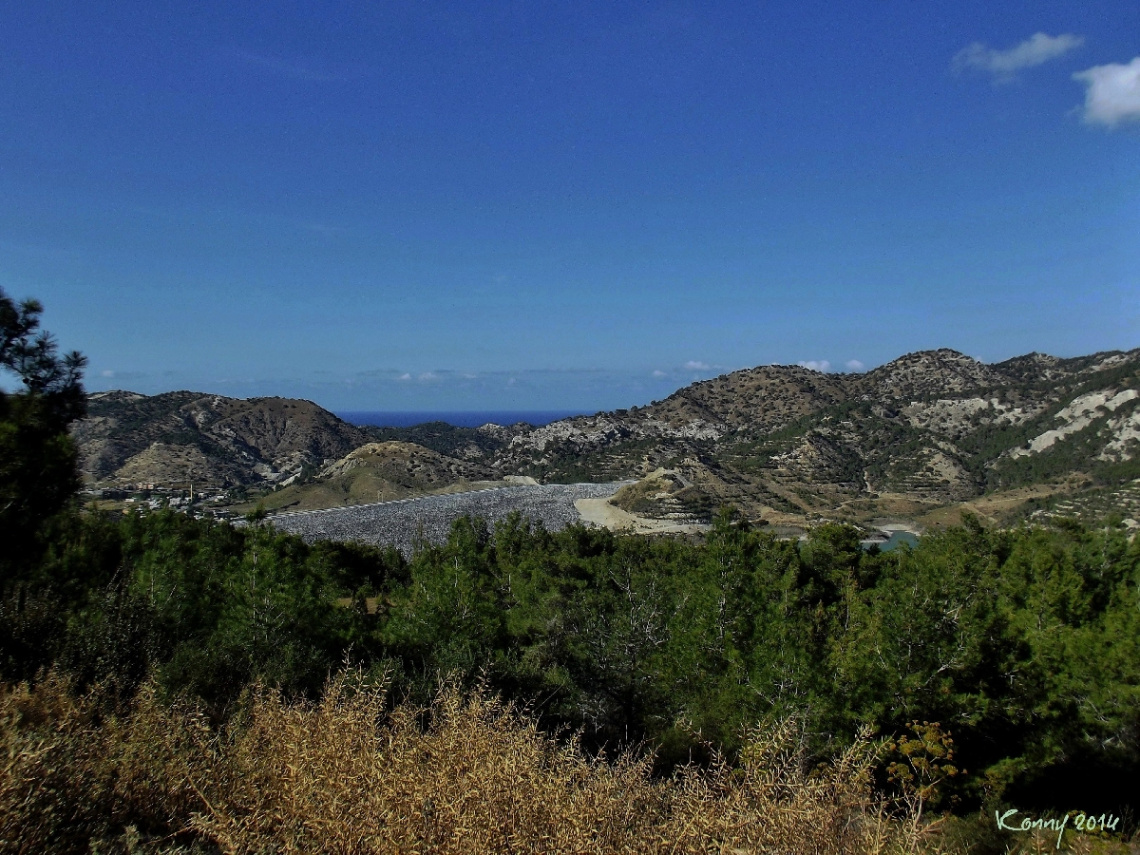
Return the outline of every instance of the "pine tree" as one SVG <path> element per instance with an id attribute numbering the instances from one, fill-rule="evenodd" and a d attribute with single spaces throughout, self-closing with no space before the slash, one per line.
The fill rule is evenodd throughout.
<path id="1" fill-rule="evenodd" d="M 0 588 L 12 579 L 27 572 L 43 542 L 43 525 L 65 507 L 79 488 L 76 448 L 67 431 L 70 425 L 85 414 L 85 395 L 81 380 L 86 359 L 76 351 L 60 356 L 54 337 L 39 328 L 42 305 L 32 298 L 17 304 L 0 289 L 0 376 L 14 375 L 20 387 L 10 392 L 0 388 L 0 539 L 5 544 L 0 557 Z"/>

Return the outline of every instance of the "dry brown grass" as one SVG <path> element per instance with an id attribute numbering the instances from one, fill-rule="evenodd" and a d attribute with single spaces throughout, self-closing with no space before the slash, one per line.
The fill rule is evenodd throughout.
<path id="1" fill-rule="evenodd" d="M 189 708 L 159 704 L 150 685 L 141 689 L 131 716 L 104 716 L 98 692 L 79 699 L 72 696 L 65 681 L 53 674 L 33 690 L 26 685 L 5 688 L 0 697 L 0 743 L 3 753 L 0 775 L 0 852 L 24 853 L 89 851 L 89 842 L 111 831 L 139 824 L 151 835 L 164 836 L 184 825 L 201 804 L 191 782 L 206 772 L 216 758 L 216 740 L 204 717 Z"/>
<path id="2" fill-rule="evenodd" d="M 211 843 L 224 852 L 339 853 L 609 853 L 862 853 L 930 851 L 916 822 L 889 817 L 870 787 L 871 744 L 861 741 L 829 765 L 806 771 L 795 727 L 784 725 L 752 733 L 741 764 L 687 769 L 668 781 L 651 777 L 649 759 L 626 754 L 613 760 L 588 758 L 573 741 L 559 742 L 539 731 L 530 717 L 482 691 L 466 695 L 445 687 L 427 710 L 402 705 L 390 712 L 383 690 L 361 685 L 357 676 L 332 679 L 320 703 L 286 703 L 276 692 L 256 691 L 237 721 L 220 734 L 190 707 L 166 707 L 144 689 L 128 717 L 100 717 L 95 698 L 71 699 L 63 682 L 53 677 L 35 689 L 9 687 L 0 698 L 0 725 L 5 753 L 0 789 L 0 852 L 90 852 L 91 841 L 112 840 L 120 851 L 172 851 L 169 847 Z"/>

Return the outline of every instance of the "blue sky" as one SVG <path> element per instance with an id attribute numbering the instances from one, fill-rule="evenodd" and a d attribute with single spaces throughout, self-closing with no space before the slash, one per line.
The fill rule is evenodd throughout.
<path id="1" fill-rule="evenodd" d="M 44 3 L 0 6 L 0 288 L 45 303 L 44 326 L 90 358 L 87 388 L 306 397 L 332 409 L 605 409 L 649 403 L 696 379 L 764 363 L 806 363 L 829 370 L 867 369 L 919 348 L 952 347 L 989 362 L 1036 350 L 1064 356 L 1140 346 L 1140 5 L 1133 0 L 959 2 L 680 2 Z"/>

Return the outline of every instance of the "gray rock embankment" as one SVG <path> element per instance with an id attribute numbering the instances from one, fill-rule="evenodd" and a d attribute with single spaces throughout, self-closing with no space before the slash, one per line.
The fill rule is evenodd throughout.
<path id="1" fill-rule="evenodd" d="M 600 484 L 544 485 L 517 485 L 463 493 L 431 496 L 390 502 L 272 516 L 268 521 L 280 530 L 300 535 L 307 541 L 326 540 L 359 541 L 380 546 L 394 546 L 407 556 L 411 555 L 417 541 L 422 540 L 435 544 L 444 543 L 453 521 L 465 515 L 484 518 L 490 526 L 517 511 L 553 532 L 582 521 L 574 503 L 581 499 L 603 499 L 613 495 L 626 481 Z"/>

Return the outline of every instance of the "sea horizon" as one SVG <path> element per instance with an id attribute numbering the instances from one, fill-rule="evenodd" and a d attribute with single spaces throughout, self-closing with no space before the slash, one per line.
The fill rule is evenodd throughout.
<path id="1" fill-rule="evenodd" d="M 433 422 L 444 422 L 455 427 L 478 427 L 488 423 L 508 425 L 524 422 L 536 426 L 542 426 L 565 418 L 585 414 L 578 410 L 479 410 L 467 411 L 458 410 L 454 411 L 338 411 L 333 413 L 339 418 L 354 425 L 403 428 Z"/>

